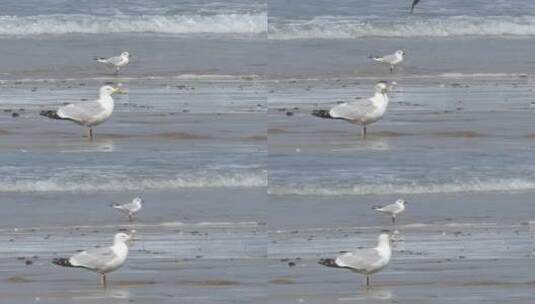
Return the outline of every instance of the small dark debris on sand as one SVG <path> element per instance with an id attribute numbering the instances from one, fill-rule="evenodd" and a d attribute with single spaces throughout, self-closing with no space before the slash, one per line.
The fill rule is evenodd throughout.
<path id="1" fill-rule="evenodd" d="M 279 279 L 274 279 L 269 282 L 270 284 L 281 285 L 287 285 L 294 284 L 294 281 L 290 280 L 292 279 L 282 278 L 277 278 Z"/>
<path id="2" fill-rule="evenodd" d="M 22 276 L 12 276 L 7 279 L 8 282 L 13 283 L 27 283 L 32 282 L 32 280 L 24 277 Z"/>
<path id="3" fill-rule="evenodd" d="M 282 128 L 269 128 L 268 131 L 269 134 L 281 134 L 288 133 L 288 131 Z"/>
<path id="4" fill-rule="evenodd" d="M 194 281 L 184 280 L 182 281 L 178 281 L 177 284 L 180 285 L 191 285 L 198 286 L 213 287 L 217 287 L 234 286 L 239 285 L 239 283 L 234 281 L 220 280 L 214 280 Z"/>

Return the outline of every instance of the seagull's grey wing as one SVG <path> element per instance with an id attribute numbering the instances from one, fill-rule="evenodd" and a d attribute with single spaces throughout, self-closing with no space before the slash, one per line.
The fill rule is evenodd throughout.
<path id="1" fill-rule="evenodd" d="M 60 117 L 73 120 L 81 123 L 88 122 L 92 120 L 97 116 L 101 114 L 105 109 L 96 101 L 86 101 L 78 103 L 66 105 L 58 109 L 57 113 Z"/>
<path id="2" fill-rule="evenodd" d="M 68 261 L 74 266 L 82 267 L 94 270 L 105 268 L 110 262 L 117 258 L 117 256 L 111 248 L 108 247 L 104 248 L 98 248 L 92 249 L 78 253 L 72 256 Z"/>
<path id="3" fill-rule="evenodd" d="M 132 202 L 124 204 L 123 203 L 122 207 L 127 210 L 129 211 L 133 211 L 137 209 L 137 206 Z"/>
<path id="4" fill-rule="evenodd" d="M 343 254 L 336 259 L 336 265 L 343 267 L 348 267 L 357 270 L 362 270 L 367 269 L 374 264 L 381 260 L 381 257 L 376 249 L 370 248 L 368 249 L 360 249 L 353 252 Z"/>
<path id="5" fill-rule="evenodd" d="M 401 209 L 400 208 L 397 204 L 390 204 L 388 205 L 381 208 L 380 207 L 381 211 L 386 212 L 392 213 L 397 212 Z"/>
<path id="6" fill-rule="evenodd" d="M 391 63 L 396 61 L 397 59 L 396 55 L 394 54 L 389 54 L 391 55 L 387 55 L 382 57 L 383 61 L 383 62 L 391 64 Z"/>
<path id="7" fill-rule="evenodd" d="M 365 116 L 369 113 L 373 111 L 375 107 L 369 99 L 364 101 L 358 101 L 347 103 L 341 104 L 333 107 L 329 112 L 332 117 L 336 118 L 340 118 L 348 120 L 358 120 Z"/>
<path id="8" fill-rule="evenodd" d="M 111 57 L 107 59 L 107 62 L 113 65 L 117 65 L 121 63 L 122 62 L 122 58 L 119 56 L 114 56 L 116 57 Z"/>

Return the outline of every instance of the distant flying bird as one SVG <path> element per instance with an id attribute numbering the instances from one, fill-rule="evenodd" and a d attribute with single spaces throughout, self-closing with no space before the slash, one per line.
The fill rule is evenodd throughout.
<path id="1" fill-rule="evenodd" d="M 383 63 L 390 65 L 390 72 L 393 73 L 394 67 L 402 62 L 403 62 L 405 54 L 406 54 L 405 51 L 401 50 L 397 50 L 394 54 L 387 55 L 380 57 L 374 56 L 370 56 L 369 58 L 375 61 Z"/>
<path id="2" fill-rule="evenodd" d="M 386 267 L 390 261 L 392 252 L 390 244 L 390 236 L 386 233 L 379 234 L 377 247 L 374 248 L 360 249 L 340 255 L 334 259 L 322 259 L 317 263 L 329 267 L 347 269 L 357 273 L 365 275 L 365 284 L 368 288 L 370 284 L 370 275 L 380 271 Z"/>
<path id="3" fill-rule="evenodd" d="M 123 52 L 118 56 L 110 57 L 111 58 L 95 57 L 95 61 L 106 64 L 115 68 L 117 74 L 118 73 L 119 73 L 121 67 L 122 67 L 126 66 L 129 62 L 131 56 L 127 51 Z"/>
<path id="4" fill-rule="evenodd" d="M 354 101 L 337 105 L 328 110 L 313 110 L 312 115 L 317 117 L 331 119 L 340 119 L 362 126 L 362 137 L 366 139 L 367 131 L 367 126 L 381 119 L 386 111 L 389 101 L 387 93 L 397 83 L 393 82 L 389 85 L 385 82 L 381 81 L 376 84 L 375 89 L 375 95 L 369 99 Z"/>
<path id="5" fill-rule="evenodd" d="M 115 234 L 112 246 L 103 248 L 95 248 L 80 252 L 68 258 L 57 258 L 52 261 L 52 263 L 60 266 L 66 267 L 81 268 L 93 271 L 101 275 L 101 283 L 103 287 L 106 287 L 106 274 L 120 268 L 126 260 L 128 255 L 128 250 L 127 241 L 131 240 L 132 236 L 122 232 Z"/>
<path id="6" fill-rule="evenodd" d="M 379 212 L 387 214 L 391 216 L 392 218 L 392 223 L 395 224 L 396 218 L 397 215 L 403 212 L 406 208 L 407 203 L 406 201 L 402 199 L 398 199 L 395 203 L 390 204 L 383 207 L 374 207 L 373 209 Z"/>
<path id="7" fill-rule="evenodd" d="M 410 11 L 411 13 L 412 14 L 416 5 L 421 1 L 419 0 L 413 0 Z"/>
<path id="8" fill-rule="evenodd" d="M 133 222 L 133 216 L 142 209 L 143 199 L 139 197 L 135 197 L 131 202 L 123 204 L 119 204 L 115 203 L 110 206 L 112 207 L 119 210 L 123 212 L 128 215 L 129 222 Z"/>
<path id="9" fill-rule="evenodd" d="M 86 101 L 73 104 L 69 104 L 61 107 L 57 110 L 51 110 L 41 111 L 41 115 L 52 119 L 69 120 L 77 124 L 88 128 L 88 135 L 89 139 L 93 139 L 93 132 L 92 128 L 104 122 L 112 115 L 114 108 L 114 101 L 111 94 L 118 93 L 124 93 L 120 88 L 107 85 L 100 87 L 98 100 Z"/>

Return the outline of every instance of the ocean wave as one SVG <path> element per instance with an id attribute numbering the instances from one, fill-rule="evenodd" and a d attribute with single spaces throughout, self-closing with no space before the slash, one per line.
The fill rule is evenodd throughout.
<path id="1" fill-rule="evenodd" d="M 413 194 L 459 193 L 466 192 L 495 192 L 518 191 L 531 191 L 535 190 L 535 181 L 520 179 L 497 179 L 485 180 L 474 179 L 470 180 L 438 184 L 439 183 L 427 184 L 366 184 L 362 185 L 360 184 L 336 187 L 327 187 L 320 185 L 308 184 L 310 185 L 298 185 L 293 187 L 287 186 L 269 186 L 269 193 L 275 195 L 298 195 L 321 196 L 363 195 Z"/>
<path id="2" fill-rule="evenodd" d="M 267 15 L 263 13 L 245 13 L 241 14 L 190 15 L 129 15 L 99 16 L 78 14 L 70 15 L 58 15 L 16 16 L 0 16 L 0 35 L 13 35 L 18 36 L 52 34 L 57 35 L 78 33 L 79 34 L 114 33 L 148 33 L 181 34 L 211 33 L 220 34 L 256 34 L 265 33 L 267 29 Z"/>
<path id="3" fill-rule="evenodd" d="M 506 16 L 454 16 L 450 17 L 441 17 L 425 19 L 413 18 L 394 19 L 386 22 L 378 17 L 355 18 L 331 17 L 317 17 L 311 20 L 299 21 L 292 21 L 286 20 L 270 22 L 268 32 L 269 39 L 281 40 L 294 39 L 352 39 L 366 37 L 444 37 L 467 36 L 530 36 L 535 35 L 535 16 L 510 17 Z"/>
<path id="4" fill-rule="evenodd" d="M 223 74 L 178 74 L 180 75 L 162 76 L 126 76 L 121 78 L 123 82 L 136 81 L 162 81 L 185 80 L 185 81 L 196 80 L 202 81 L 203 80 L 227 82 L 246 81 L 255 81 L 262 80 L 262 76 L 257 74 L 243 74 L 239 75 Z M 63 83 L 68 82 L 91 81 L 108 82 L 116 80 L 116 77 L 98 76 L 96 77 L 63 78 L 26 78 L 0 79 L 0 84 L 12 84 L 35 83 Z"/>
<path id="5" fill-rule="evenodd" d="M 254 170 L 252 171 L 236 172 L 226 173 L 208 172 L 201 174 L 194 174 L 187 176 L 161 177 L 136 177 L 135 175 L 119 174 L 96 176 L 87 175 L 83 176 L 79 175 L 76 176 L 68 175 L 26 180 L 18 178 L 5 178 L 0 181 L 0 192 L 86 192 L 109 191 L 129 191 L 152 190 L 174 190 L 204 188 L 246 188 L 263 187 L 267 186 L 267 174 L 262 170 Z"/>

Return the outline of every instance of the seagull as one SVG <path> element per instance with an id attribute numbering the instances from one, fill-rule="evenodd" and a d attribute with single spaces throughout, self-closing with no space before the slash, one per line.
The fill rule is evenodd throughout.
<path id="1" fill-rule="evenodd" d="M 52 261 L 52 263 L 60 266 L 67 267 L 82 268 L 96 272 L 101 275 L 101 283 L 103 287 L 106 287 L 106 274 L 120 268 L 126 260 L 128 253 L 127 241 L 131 240 L 132 236 L 122 232 L 115 234 L 113 244 L 112 246 L 103 248 L 95 248 L 80 252 L 68 258 L 57 258 Z"/>
<path id="2" fill-rule="evenodd" d="M 119 73 L 120 68 L 127 65 L 131 56 L 127 51 L 123 52 L 118 56 L 116 56 L 108 58 L 98 57 L 94 57 L 95 61 L 106 64 L 115 68 L 117 74 L 118 73 Z"/>
<path id="3" fill-rule="evenodd" d="M 142 204 L 144 203 L 143 199 L 139 197 L 135 197 L 132 201 L 128 203 L 122 204 L 112 203 L 111 207 L 119 210 L 127 214 L 128 216 L 129 222 L 133 222 L 133 215 L 138 212 L 142 209 Z"/>
<path id="4" fill-rule="evenodd" d="M 373 207 L 373 209 L 379 212 L 391 215 L 392 219 L 392 223 L 395 224 L 397 214 L 398 214 L 402 212 L 407 208 L 405 206 L 408 204 L 404 199 L 399 199 L 394 202 L 394 203 L 387 205 L 383 207 Z"/>
<path id="5" fill-rule="evenodd" d="M 311 115 L 322 118 L 335 119 L 341 119 L 362 126 L 362 137 L 366 139 L 367 131 L 367 126 L 381 119 L 385 112 L 389 102 L 387 94 L 397 83 L 393 81 L 389 86 L 386 82 L 382 81 L 376 84 L 375 89 L 375 95 L 367 100 L 361 101 L 362 100 L 339 104 L 333 107 L 329 110 L 314 110 Z"/>
<path id="6" fill-rule="evenodd" d="M 397 50 L 395 53 L 388 55 L 382 56 L 384 57 L 370 56 L 369 58 L 382 63 L 389 64 L 390 66 L 390 73 L 393 73 L 394 67 L 396 65 L 400 64 L 404 59 L 405 51 L 401 50 Z"/>
<path id="7" fill-rule="evenodd" d="M 88 136 L 91 141 L 93 138 L 92 128 L 97 125 L 101 124 L 109 118 L 113 112 L 114 108 L 114 101 L 111 94 L 118 93 L 126 93 L 119 88 L 108 85 L 100 87 L 99 96 L 98 100 L 80 102 L 75 104 L 69 104 L 61 107 L 57 110 L 51 110 L 41 111 L 41 115 L 52 119 L 69 120 L 88 128 Z"/>
<path id="8" fill-rule="evenodd" d="M 411 15 L 412 14 L 416 5 L 421 1 L 419 0 L 413 0 L 410 11 Z"/>
<path id="9" fill-rule="evenodd" d="M 352 252 L 345 253 L 333 259 L 321 259 L 318 263 L 327 267 L 342 268 L 348 269 L 354 272 L 366 275 L 365 276 L 365 283 L 366 287 L 369 287 L 370 283 L 369 275 L 380 271 L 387 266 L 391 258 L 392 251 L 390 244 L 390 237 L 388 233 L 379 234 L 377 247 L 374 248 L 358 249 Z"/>

